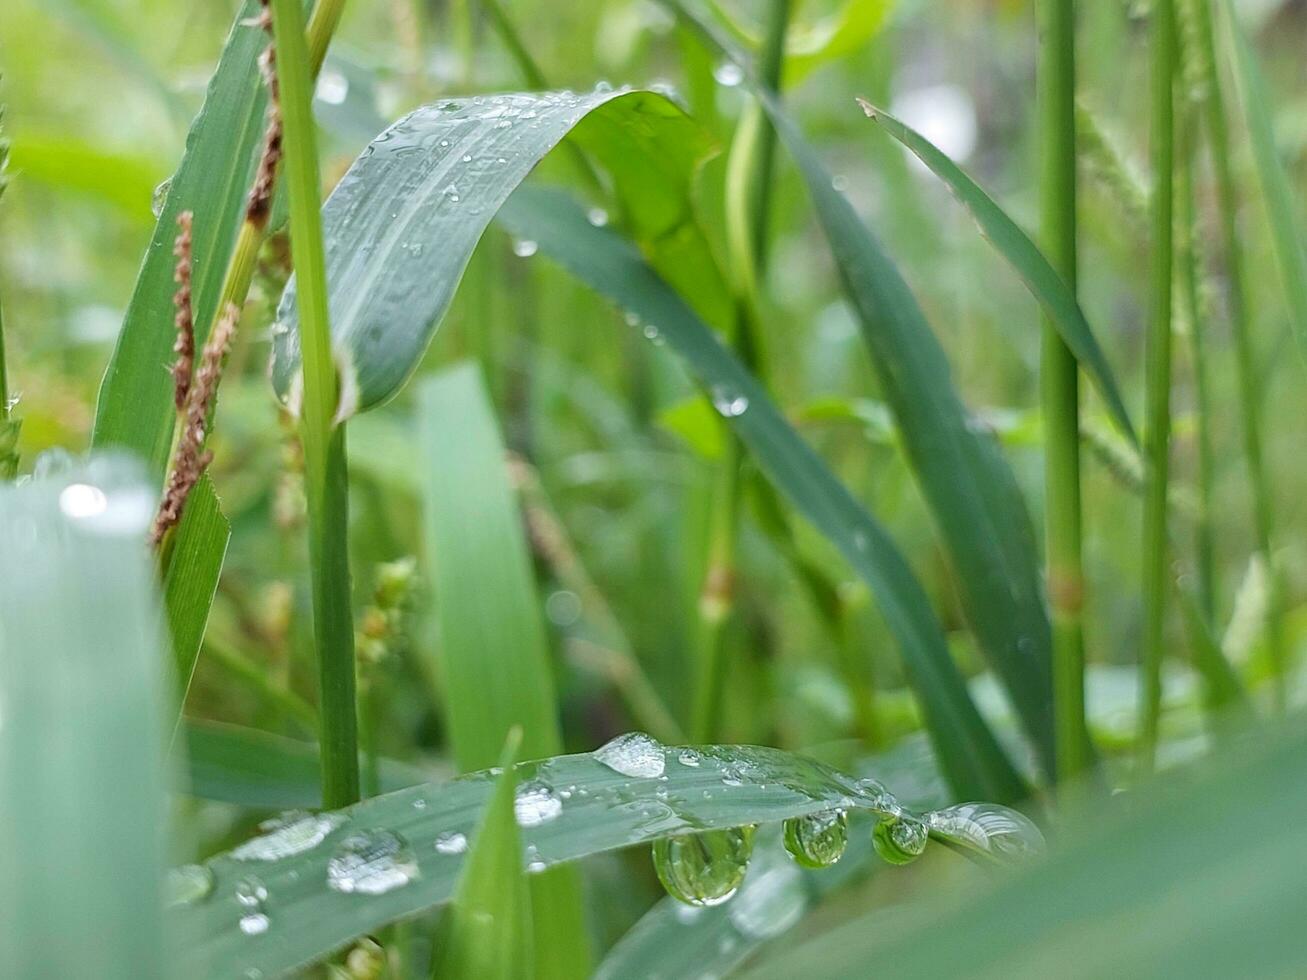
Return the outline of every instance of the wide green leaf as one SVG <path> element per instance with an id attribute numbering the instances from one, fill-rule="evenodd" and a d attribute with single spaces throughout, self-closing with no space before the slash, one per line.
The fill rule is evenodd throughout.
<path id="1" fill-rule="evenodd" d="M 465 363 L 423 382 L 419 397 L 428 565 L 438 607 L 438 668 L 451 748 L 462 772 L 488 767 L 498 758 L 509 730 L 521 726 L 523 753 L 534 759 L 562 752 L 562 736 L 541 602 L 536 590 L 519 504 L 509 485 L 505 451 L 489 398 L 477 366 Z M 586 973 L 588 960 L 579 883 L 573 869 L 560 869 L 532 879 L 537 975 L 566 977 Z"/>
<path id="2" fill-rule="evenodd" d="M 122 446 L 140 455 L 160 485 L 167 462 L 175 421 L 172 379 L 164 368 L 172 360 L 174 272 L 173 242 L 177 233 L 177 216 L 185 210 L 193 211 L 193 299 L 198 342 L 202 343 L 216 311 L 219 292 L 240 222 L 261 136 L 266 98 L 256 60 L 268 41 L 262 30 L 244 23 L 258 11 L 258 0 L 244 0 L 208 89 L 205 101 L 188 134 L 185 154 L 169 185 L 99 395 L 92 440 L 95 447 Z"/>
<path id="3" fill-rule="evenodd" d="M 334 815 L 319 817 L 314 834 L 298 823 L 206 863 L 215 883 L 212 894 L 173 910 L 169 919 L 180 949 L 179 976 L 239 977 L 253 970 L 270 977 L 311 961 L 382 925 L 450 901 L 464 863 L 463 853 L 496 787 L 495 773 L 487 770 L 444 783 L 423 785 L 367 800 Z M 518 765 L 515 810 L 523 841 L 522 862 L 530 870 L 678 834 L 777 821 L 836 808 L 859 809 L 884 817 L 900 811 L 898 802 L 875 780 L 858 779 L 811 760 L 773 749 L 747 746 L 663 747 L 649 740 L 641 745 L 638 770 L 631 765 L 632 755 L 603 750 Z M 387 854 L 373 864 L 370 889 L 342 881 L 342 868 L 354 868 L 360 842 L 385 841 Z M 239 924 L 249 907 L 236 896 L 247 897 L 254 882 L 265 894 L 266 928 L 256 936 L 243 933 Z M 983 857 L 988 851 L 958 837 L 942 837 L 947 824 L 924 815 L 932 836 Z M 1038 832 L 1011 811 L 1004 812 L 1026 848 L 1041 846 Z"/>
<path id="4" fill-rule="evenodd" d="M 647 92 L 620 92 L 602 89 L 583 95 L 564 93 L 505 95 L 443 102 L 420 108 L 381 133 L 350 168 L 323 208 L 335 356 L 342 377 L 342 419 L 391 398 L 416 368 L 452 298 L 477 242 L 500 206 L 542 158 L 575 129 L 575 139 L 621 175 L 616 191 L 624 212 L 643 239 L 655 243 L 654 261 L 709 307 L 700 311 L 716 323 L 725 319 L 725 292 L 688 204 L 694 162 L 708 150 L 694 124 L 667 98 Z M 283 297 L 273 335 L 272 381 L 282 402 L 297 408 L 300 360 L 294 280 Z"/>
<path id="5" fill-rule="evenodd" d="M 1137 446 L 1138 441 L 1113 372 L 1074 294 L 1033 241 L 1002 209 L 997 203 L 945 154 L 921 135 L 891 115 L 863 100 L 858 101 L 867 115 L 907 148 L 944 182 L 973 216 L 985 236 L 1017 273 L 1049 315 L 1059 334 L 1098 389 L 1113 419 L 1124 434 Z"/>
<path id="6" fill-rule="evenodd" d="M 683 359 L 775 485 L 840 551 L 871 587 L 895 638 L 945 772 L 960 795 L 1012 801 L 1024 795 L 1023 784 L 970 699 L 927 597 L 910 568 L 883 527 L 864 510 L 794 430 L 757 381 L 667 283 L 657 276 L 634 245 L 611 229 L 594 227 L 580 208 L 562 194 L 526 187 L 515 194 L 500 214 L 501 221 L 517 235 L 538 242 L 540 248 L 597 291 L 615 301 L 641 323 L 642 333 L 656 342 L 665 341 Z"/>
<path id="7" fill-rule="evenodd" d="M 1183 774 L 1163 786 L 1135 792 L 1066 822 L 1060 846 L 1048 860 L 981 893 L 928 896 L 913 908 L 872 913 L 819 936 L 772 960 L 748 977 L 823 980 L 867 975 L 889 962 L 896 978 L 989 977 L 1281 977 L 1298 975 L 1307 959 L 1307 943 L 1302 930 L 1302 869 L 1307 863 L 1307 841 L 1297 817 L 1307 805 L 1307 780 L 1301 762 L 1307 750 L 1307 733 L 1299 722 L 1254 749 L 1246 744 L 1209 763 L 1206 772 Z"/>
<path id="8" fill-rule="evenodd" d="M 1307 249 L 1304 245 L 1303 219 L 1283 163 L 1279 156 L 1272 119 L 1269 92 L 1255 54 L 1230 0 L 1220 3 L 1221 21 L 1232 60 L 1239 96 L 1249 133 L 1260 186 L 1272 232 L 1272 239 L 1286 296 L 1290 319 L 1302 356 L 1307 359 Z"/>
<path id="9" fill-rule="evenodd" d="M 982 649 L 1004 681 L 1026 732 L 1047 773 L 1054 769 L 1050 623 L 1044 597 L 1041 567 L 1030 519 L 1016 482 L 995 441 L 966 409 L 953 386 L 949 362 L 908 285 L 877 239 L 838 188 L 815 152 L 772 94 L 742 68 L 746 81 L 763 106 L 802 175 L 873 360 L 885 399 L 899 424 L 903 446 L 951 559 L 963 608 Z M 705 19 L 687 9 L 682 0 L 659 0 L 689 24 L 719 56 L 747 64 Z"/>
<path id="10" fill-rule="evenodd" d="M 6 977 L 163 978 L 162 884 L 165 851 L 164 744 L 168 723 L 167 659 L 145 540 L 154 500 L 137 467 L 123 460 L 102 458 L 19 486 L 0 488 L 0 794 L 0 891 L 6 911 L 0 924 L 0 957 Z"/>

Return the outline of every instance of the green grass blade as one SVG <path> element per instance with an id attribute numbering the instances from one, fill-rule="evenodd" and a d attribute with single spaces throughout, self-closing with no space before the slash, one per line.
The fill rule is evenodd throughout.
<path id="1" fill-rule="evenodd" d="M 563 746 L 547 638 L 518 503 L 510 488 L 504 447 L 480 370 L 466 363 L 423 382 L 419 395 L 428 563 L 438 609 L 439 671 L 451 746 L 462 772 L 488 767 L 498 758 L 507 733 L 516 726 L 523 728 L 523 754 L 534 758 L 556 755 Z M 569 868 L 532 879 L 538 976 L 569 976 L 586 973 L 586 941 L 578 879 Z"/>
<path id="2" fill-rule="evenodd" d="M 324 802 L 333 809 L 359 799 L 355 648 L 348 548 L 348 482 L 344 427 L 339 415 L 342 382 L 331 349 L 320 198 L 320 176 L 311 99 L 312 72 L 300 0 L 273 0 L 272 7 L 283 127 L 284 171 L 293 264 L 301 286 L 303 311 L 296 336 L 305 355 L 301 381 L 302 414 L 300 431 L 304 454 L 314 629 L 318 667 Z"/>
<path id="3" fill-rule="evenodd" d="M 745 69 L 745 79 L 766 110 L 780 138 L 800 170 L 869 349 L 885 395 L 903 435 L 903 445 L 952 562 L 964 610 L 982 649 L 1000 676 L 1046 773 L 1055 768 L 1052 710 L 1051 628 L 1044 598 L 1041 568 L 1029 517 L 1014 478 L 993 439 L 980 432 L 952 386 L 949 363 L 906 282 L 874 236 L 833 182 L 817 155 L 774 97 Z M 690 25 L 717 54 L 743 64 L 715 29 L 678 0 L 659 1 Z"/>
<path id="4" fill-rule="evenodd" d="M 475 977 L 479 980 L 517 980 L 531 976 L 530 895 L 522 862 L 520 835 L 515 815 L 516 774 L 514 768 L 521 745 L 521 730 L 511 731 L 500 761 L 502 772 L 487 803 L 451 903 L 442 924 L 433 976 L 437 980 L 458 980 Z"/>
<path id="5" fill-rule="evenodd" d="M 318 745 L 234 725 L 188 719 L 182 722 L 180 742 L 185 746 L 189 780 L 183 789 L 192 796 L 258 809 L 316 809 L 322 806 L 321 779 Z M 418 784 L 429 778 L 429 774 L 409 764 L 384 758 L 380 765 L 381 792 L 390 792 Z"/>
<path id="6" fill-rule="evenodd" d="M 678 283 L 725 311 L 725 291 L 686 204 L 693 166 L 707 149 L 697 129 L 672 102 L 653 93 L 598 91 L 585 95 L 512 95 L 439 103 L 416 110 L 375 139 L 340 182 L 324 207 L 334 346 L 342 370 L 343 418 L 391 398 L 416 368 L 454 294 L 476 244 L 498 208 L 535 165 L 575 128 L 575 139 L 603 164 L 622 169 L 619 191 L 625 216 L 643 240 L 657 242 L 656 261 L 684 272 Z M 283 296 L 274 333 L 272 380 L 280 399 L 287 401 L 300 368 L 295 281 Z"/>
<path id="7" fill-rule="evenodd" d="M 752 980 L 798 976 L 818 980 L 865 976 L 880 964 L 893 963 L 895 978 L 982 977 L 1275 977 L 1296 975 L 1307 956 L 1307 944 L 1301 928 L 1301 869 L 1307 861 L 1307 841 L 1297 817 L 1307 805 L 1307 775 L 1300 763 L 1307 750 L 1307 733 L 1299 724 L 1252 749 L 1246 743 L 1199 774 L 1187 773 L 1152 794 L 1137 793 L 1128 805 L 1099 808 L 1078 826 L 1066 827 L 1061 848 L 1038 866 L 983 891 L 929 899 L 917 907 L 865 916 L 796 947 L 747 975 Z"/>
<path id="8" fill-rule="evenodd" d="M 0 957 L 6 977 L 163 978 L 162 882 L 165 855 L 164 742 L 168 728 L 167 656 L 153 588 L 154 572 L 144 544 L 154 499 L 136 466 L 105 458 L 17 487 L 0 487 L 0 716 L 3 720 L 0 758 L 0 892 L 6 912 L 0 925 Z"/>
<path id="9" fill-rule="evenodd" d="M 941 151 L 922 136 L 891 115 L 860 99 L 863 110 L 891 136 L 906 147 L 949 187 L 959 201 L 973 216 L 985 237 L 1011 266 L 1049 315 L 1063 340 L 1097 387 L 1111 416 L 1124 435 L 1137 447 L 1138 440 L 1114 374 L 1073 292 L 1033 241 L 979 185 Z"/>
<path id="10" fill-rule="evenodd" d="M 349 818 L 319 845 L 270 861 L 241 861 L 228 854 L 207 862 L 215 877 L 215 890 L 206 901 L 172 911 L 170 920 L 183 952 L 177 975 L 239 976 L 252 969 L 271 977 L 318 958 L 356 936 L 450 900 L 465 862 L 448 835 L 471 836 L 496 787 L 493 772 L 479 772 L 447 783 L 422 785 L 365 801 L 341 812 Z M 662 748 L 663 777 L 625 776 L 589 754 L 564 756 L 517 766 L 519 790 L 514 809 L 555 814 L 544 819 L 518 819 L 525 852 L 549 866 L 686 832 L 774 822 L 839 807 L 885 812 L 883 790 L 819 763 L 774 749 L 744 746 L 686 748 Z M 327 864 L 344 837 L 366 831 L 385 831 L 406 840 L 417 866 L 406 882 L 375 895 L 338 893 L 327 885 Z M 240 909 L 233 895 L 237 881 L 255 874 L 268 891 L 269 929 L 257 937 L 244 936 L 237 927 Z M 549 811 L 522 804 L 528 781 L 530 794 L 553 793 L 559 807 Z M 207 975 L 196 968 L 209 963 Z"/>
<path id="11" fill-rule="evenodd" d="M 12 164 L 28 180 L 41 183 L 55 190 L 81 193 L 115 207 L 127 218 L 137 223 L 150 220 L 150 207 L 153 193 L 161 177 L 157 163 L 150 158 L 118 152 L 109 152 L 72 134 L 51 134 L 44 136 L 26 135 L 12 145 Z"/>
<path id="12" fill-rule="evenodd" d="M 173 244 L 177 217 L 185 209 L 193 212 L 193 298 L 199 343 L 213 320 L 224 275 L 239 226 L 261 136 L 266 99 L 256 61 L 267 40 L 262 31 L 241 23 L 258 12 L 258 0 L 246 0 L 238 14 L 201 109 L 188 134 L 186 151 L 169 187 L 99 394 L 92 441 L 96 447 L 122 446 L 140 455 L 161 485 L 170 449 L 175 417 L 172 378 L 160 367 L 172 361 L 174 270 Z"/>
<path id="13" fill-rule="evenodd" d="M 179 712 L 188 690 L 216 591 L 231 532 L 230 525 L 221 512 L 210 480 L 206 476 L 197 486 L 190 496 L 175 538 L 163 584 L 165 605 L 172 641 L 175 674 L 179 687 Z"/>
<path id="14" fill-rule="evenodd" d="M 575 204 L 558 194 L 524 187 L 510 201 L 500 217 L 513 233 L 532 240 L 583 281 L 650 325 L 684 360 L 715 401 L 731 406 L 729 421 L 776 486 L 840 551 L 872 588 L 898 644 L 912 684 L 921 703 L 944 770 L 960 796 L 1013 800 L 1023 795 L 1022 783 L 977 711 L 950 656 L 927 596 L 885 530 L 856 502 L 815 453 L 798 436 L 763 389 L 688 306 L 646 263 L 635 246 L 610 229 L 594 228 Z"/>
<path id="15" fill-rule="evenodd" d="M 1279 157 L 1272 120 L 1269 92 L 1253 49 L 1241 26 L 1231 3 L 1226 0 L 1220 6 L 1221 22 L 1233 63 L 1236 85 L 1249 133 L 1260 186 L 1272 232 L 1272 236 L 1291 321 L 1301 354 L 1307 359 L 1307 249 L 1304 245 L 1302 217 L 1283 163 Z"/>

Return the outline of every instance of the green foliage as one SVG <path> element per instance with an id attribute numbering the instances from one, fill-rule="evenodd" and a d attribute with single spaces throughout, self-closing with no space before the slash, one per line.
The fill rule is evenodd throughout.
<path id="1" fill-rule="evenodd" d="M 163 761 L 168 718 L 167 663 L 144 539 L 153 500 L 136 467 L 118 458 L 102 458 L 0 490 L 0 623 L 0 720 L 0 790 L 6 802 L 0 817 L 0 888 L 8 913 L 0 927 L 0 959 L 11 976 L 95 976 L 124 979 L 165 977 L 161 888 L 166 849 Z"/>

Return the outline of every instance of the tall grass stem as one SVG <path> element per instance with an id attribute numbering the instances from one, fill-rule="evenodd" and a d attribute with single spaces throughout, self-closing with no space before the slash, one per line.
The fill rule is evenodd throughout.
<path id="1" fill-rule="evenodd" d="M 1167 529 L 1169 472 L 1174 246 L 1174 88 L 1177 48 L 1174 0 L 1156 0 L 1153 7 L 1151 153 L 1154 179 L 1152 206 L 1153 260 L 1152 276 L 1153 312 L 1146 344 L 1146 485 L 1143 533 L 1143 631 L 1139 761 L 1141 774 L 1151 773 L 1155 760 L 1161 704 L 1161 682 L 1167 599 L 1169 586 Z"/>
<path id="2" fill-rule="evenodd" d="M 321 745 L 324 807 L 339 808 L 359 799 L 355 657 L 347 542 L 348 496 L 344 425 L 334 423 L 339 395 L 339 382 L 331 345 L 320 207 L 320 180 L 311 97 L 310 63 L 299 0 L 272 0 L 284 136 L 284 170 L 289 203 L 292 258 L 296 273 L 301 348 L 303 353 L 303 401 L 301 425 L 308 505 L 314 629 L 319 667 Z"/>
<path id="3" fill-rule="evenodd" d="M 1057 778 L 1070 780 L 1090 765 L 1091 756 L 1085 730 L 1081 476 L 1078 367 L 1076 359 L 1048 317 L 1044 319 L 1041 364 L 1041 393 L 1045 430 L 1046 562 L 1053 637 L 1054 716 Z M 1040 93 L 1042 159 L 1043 245 L 1051 262 L 1074 292 L 1078 280 L 1075 7 L 1074 0 L 1043 0 Z"/>

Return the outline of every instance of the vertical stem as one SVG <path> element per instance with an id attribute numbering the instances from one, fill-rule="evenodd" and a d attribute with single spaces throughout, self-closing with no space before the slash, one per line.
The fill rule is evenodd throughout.
<path id="1" fill-rule="evenodd" d="M 1280 578 L 1271 559 L 1274 528 L 1274 511 L 1262 446 L 1261 385 L 1253 344 L 1242 249 L 1239 242 L 1238 223 L 1239 198 L 1231 162 L 1232 149 L 1221 78 L 1217 62 L 1210 0 L 1197 0 L 1194 4 L 1201 49 L 1200 56 L 1204 73 L 1204 113 L 1219 202 L 1221 240 L 1227 274 L 1228 298 L 1240 396 L 1240 421 L 1253 500 L 1255 544 L 1266 566 L 1270 591 L 1267 615 L 1267 641 L 1273 663 L 1284 664 L 1286 657 Z M 1284 689 L 1282 675 L 1277 672 L 1277 700 L 1283 705 Z"/>
<path id="2" fill-rule="evenodd" d="M 1144 524 L 1144 627 L 1142 661 L 1142 696 L 1139 759 L 1142 773 L 1150 773 L 1154 765 L 1161 703 L 1161 681 L 1167 589 L 1167 501 L 1169 470 L 1173 259 L 1174 80 L 1176 56 L 1176 32 L 1174 0 L 1155 0 L 1153 32 L 1152 155 L 1154 186 L 1152 205 L 1154 245 L 1152 280 L 1154 309 L 1147 340 L 1146 362 L 1147 376 L 1146 490 Z"/>
<path id="3" fill-rule="evenodd" d="M 1054 708 L 1057 779 L 1070 781 L 1091 763 L 1085 724 L 1081 483 L 1080 470 L 1079 381 L 1076 360 L 1046 316 L 1044 320 L 1041 365 L 1041 392 L 1045 429 L 1046 561 L 1053 633 Z M 1077 158 L 1075 100 L 1076 72 L 1074 0 L 1044 0 L 1042 7 L 1041 84 L 1043 237 L 1045 252 L 1073 291 L 1078 278 L 1077 233 Z"/>
<path id="4" fill-rule="evenodd" d="M 344 425 L 333 422 L 338 400 L 338 380 L 331 346 L 320 208 L 320 181 L 311 98 L 309 58 L 299 0 L 273 0 L 274 31 L 284 130 L 285 176 L 289 198 L 292 257 L 296 274 L 303 370 L 303 406 L 301 426 L 308 507 L 315 638 L 319 663 L 323 805 L 335 809 L 359 799 L 354 647 L 347 545 L 347 479 Z"/>
<path id="5" fill-rule="evenodd" d="M 1194 377 L 1197 438 L 1199 512 L 1195 524 L 1195 559 L 1199 610 L 1210 628 L 1215 621 L 1216 583 L 1214 525 L 1215 450 L 1211 426 L 1210 378 L 1206 346 L 1206 327 L 1199 285 L 1200 258 L 1197 243 L 1194 179 L 1196 121 L 1190 100 L 1186 99 L 1181 105 L 1177 123 L 1177 150 L 1175 192 L 1179 238 L 1176 244 L 1176 255 L 1178 284 L 1186 309 Z M 1182 48 L 1182 59 L 1196 55 L 1185 44 Z"/>
<path id="6" fill-rule="evenodd" d="M 733 345 L 750 369 L 757 369 L 760 355 L 757 331 L 756 303 L 759 275 L 764 266 L 765 217 L 769 209 L 775 134 L 755 100 L 742 113 L 731 150 L 726 189 L 730 259 L 736 310 Z M 742 452 L 737 436 L 730 432 L 715 481 L 705 574 L 699 602 L 699 670 L 691 732 L 696 739 L 706 741 L 713 739 L 725 670 L 724 653 L 725 628 L 734 605 L 736 541 L 740 508 L 740 467 Z M 791 0 L 770 0 L 768 23 L 758 68 L 762 84 L 772 91 L 779 91 Z"/>

